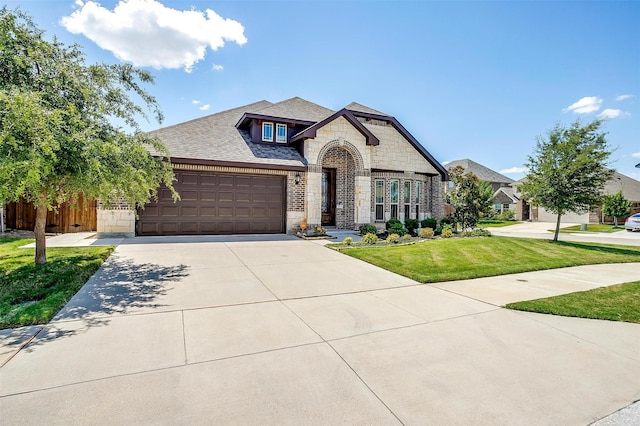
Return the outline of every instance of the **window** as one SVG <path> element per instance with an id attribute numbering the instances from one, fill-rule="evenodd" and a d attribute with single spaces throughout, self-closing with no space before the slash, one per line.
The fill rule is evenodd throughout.
<path id="1" fill-rule="evenodd" d="M 507 203 L 503 203 L 505 204 L 502 204 L 503 211 L 508 210 L 509 210 L 509 206 L 511 206 Z"/>
<path id="2" fill-rule="evenodd" d="M 273 140 L 273 123 L 263 123 L 262 126 L 262 141 L 272 142 Z"/>
<path id="3" fill-rule="evenodd" d="M 404 203 L 404 218 L 405 220 L 409 218 L 410 218 L 411 206 L 411 181 L 405 180 L 404 183 L 404 191 L 403 195 Z"/>
<path id="4" fill-rule="evenodd" d="M 276 124 L 276 142 L 279 143 L 286 143 L 287 141 L 287 125 L 283 124 Z"/>
<path id="5" fill-rule="evenodd" d="M 384 221 L 384 195 L 385 191 L 384 184 L 384 180 L 375 180 L 375 221 Z"/>
<path id="6" fill-rule="evenodd" d="M 391 218 L 398 219 L 398 213 L 399 191 L 399 180 L 390 180 L 390 190 Z"/>
<path id="7" fill-rule="evenodd" d="M 414 190 L 415 198 L 415 219 L 419 219 L 420 218 L 419 214 L 420 194 L 420 182 L 416 180 L 415 185 L 415 192 Z"/>

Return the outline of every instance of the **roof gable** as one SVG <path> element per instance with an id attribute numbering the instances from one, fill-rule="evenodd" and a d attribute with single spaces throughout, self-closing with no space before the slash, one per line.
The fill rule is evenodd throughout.
<path id="1" fill-rule="evenodd" d="M 272 117 L 276 117 L 292 119 L 300 121 L 317 122 L 322 120 L 328 116 L 334 113 L 334 111 L 311 102 L 305 100 L 298 97 L 294 97 L 271 105 L 260 110 L 259 114 Z"/>
<path id="2" fill-rule="evenodd" d="M 365 138 L 367 145 L 379 145 L 379 139 L 358 121 L 355 117 L 352 112 L 346 109 L 342 109 L 319 122 L 302 131 L 292 138 L 292 141 L 302 140 L 316 137 L 316 131 L 340 117 L 343 117 L 361 133 Z"/>
<path id="3" fill-rule="evenodd" d="M 514 180 L 469 159 L 462 159 L 449 162 L 445 166 L 448 171 L 457 166 L 462 166 L 466 172 L 471 172 L 481 180 L 489 182 L 504 183 L 509 184 L 514 182 Z"/>
<path id="4" fill-rule="evenodd" d="M 353 102 L 343 108 L 349 110 L 359 112 L 369 113 L 387 116 L 389 115 L 374 109 L 358 103 L 357 102 Z"/>

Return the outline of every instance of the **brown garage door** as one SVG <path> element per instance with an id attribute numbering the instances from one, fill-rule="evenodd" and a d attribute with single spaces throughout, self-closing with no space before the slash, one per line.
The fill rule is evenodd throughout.
<path id="1" fill-rule="evenodd" d="M 260 175 L 238 175 L 202 172 L 179 171 L 175 173 L 177 180 L 174 185 L 182 199 L 174 204 L 169 190 L 165 187 L 159 190 L 158 201 L 150 204 L 140 211 L 136 227 L 137 235 L 203 235 L 269 233 L 283 233 L 285 225 L 284 207 L 285 203 L 285 180 L 283 176 Z"/>

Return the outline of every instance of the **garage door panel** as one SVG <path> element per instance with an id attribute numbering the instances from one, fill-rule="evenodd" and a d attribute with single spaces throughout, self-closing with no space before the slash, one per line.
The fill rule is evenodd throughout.
<path id="1" fill-rule="evenodd" d="M 150 204 L 140 212 L 137 228 L 138 235 L 170 235 L 280 233 L 284 232 L 284 219 L 285 181 L 283 176 L 238 175 L 204 172 L 186 172 L 176 171 L 175 188 L 181 196 L 181 200 L 174 204 L 170 191 L 166 188 L 160 188 L 158 201 Z"/>

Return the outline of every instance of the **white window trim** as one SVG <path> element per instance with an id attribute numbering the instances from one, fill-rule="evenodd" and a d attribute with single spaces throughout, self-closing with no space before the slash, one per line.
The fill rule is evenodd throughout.
<path id="1" fill-rule="evenodd" d="M 275 123 L 269 122 L 263 122 L 262 125 L 262 141 L 269 142 L 273 142 L 274 124 Z M 272 126 L 271 127 L 271 138 L 269 139 L 265 138 L 265 127 L 268 125 Z"/>
<path id="2" fill-rule="evenodd" d="M 400 201 L 399 203 L 400 197 L 400 187 L 399 183 L 400 181 L 396 179 L 393 179 L 389 181 L 390 189 L 390 204 L 391 218 L 398 219 L 399 219 L 399 209 Z M 397 187 L 397 197 L 395 203 L 393 200 L 393 196 L 392 189 L 394 181 L 396 183 Z M 396 206 L 396 213 L 394 217 L 393 210 L 393 206 Z"/>
<path id="3" fill-rule="evenodd" d="M 287 125 L 285 124 L 276 123 L 275 135 L 277 144 L 278 143 L 286 143 L 287 141 Z M 284 128 L 284 139 L 282 140 L 280 140 L 278 134 L 278 129 L 280 128 Z"/>
<path id="4" fill-rule="evenodd" d="M 374 182 L 374 220 L 377 221 L 384 221 L 384 213 L 385 191 L 385 180 L 383 179 L 376 179 Z M 378 202 L 377 199 L 377 195 L 376 193 L 378 185 L 378 182 L 382 182 L 382 202 Z M 382 218 L 378 218 L 376 215 L 377 211 L 377 206 L 380 206 L 378 205 L 382 206 Z"/>

